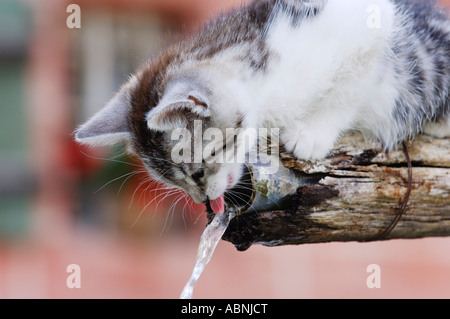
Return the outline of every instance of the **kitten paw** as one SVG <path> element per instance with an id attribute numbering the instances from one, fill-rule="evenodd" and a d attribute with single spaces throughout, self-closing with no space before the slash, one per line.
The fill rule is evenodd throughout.
<path id="1" fill-rule="evenodd" d="M 424 132 L 425 134 L 439 138 L 446 138 L 450 137 L 450 116 L 446 117 L 448 118 L 443 118 L 436 122 L 428 123 L 425 124 L 424 128 Z"/>
<path id="2" fill-rule="evenodd" d="M 289 131 L 282 134 L 281 141 L 288 152 L 292 153 L 294 157 L 300 160 L 319 160 L 325 158 L 329 153 L 332 149 L 334 144 L 335 138 L 314 132 L 309 133 L 305 132 L 289 132 Z"/>

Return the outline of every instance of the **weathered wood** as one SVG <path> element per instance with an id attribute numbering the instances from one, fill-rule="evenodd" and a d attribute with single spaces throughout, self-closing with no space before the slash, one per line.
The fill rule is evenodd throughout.
<path id="1" fill-rule="evenodd" d="M 242 214 L 233 219 L 223 239 L 231 242 L 240 250 L 245 250 L 253 244 L 258 243 L 271 246 L 339 241 L 370 241 L 386 229 L 394 218 L 401 201 L 407 191 L 408 179 L 408 171 L 405 153 L 401 149 L 385 154 L 374 144 L 366 142 L 359 133 L 351 133 L 342 137 L 329 157 L 325 160 L 310 162 L 297 161 L 287 154 L 280 154 L 285 166 L 303 173 L 322 177 L 316 185 L 300 187 L 292 200 L 291 209 Z M 427 136 L 420 136 L 407 144 L 413 167 L 413 177 L 411 194 L 406 211 L 393 231 L 384 239 L 429 237 L 434 236 L 450 236 L 450 139 L 437 139 Z"/>

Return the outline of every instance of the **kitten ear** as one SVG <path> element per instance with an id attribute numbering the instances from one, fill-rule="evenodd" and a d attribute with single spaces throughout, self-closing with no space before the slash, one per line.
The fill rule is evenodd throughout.
<path id="1" fill-rule="evenodd" d="M 94 146 L 104 146 L 116 144 L 130 139 L 130 129 L 127 117 L 131 105 L 130 100 L 130 85 L 127 84 L 117 93 L 107 105 L 89 120 L 75 131 L 75 138 L 77 142 Z"/>
<path id="2" fill-rule="evenodd" d="M 147 118 L 147 123 L 149 128 L 158 131 L 166 131 L 173 130 L 177 128 L 183 128 L 187 126 L 188 122 L 194 118 L 200 119 L 209 117 L 211 113 L 207 103 L 193 96 L 189 96 L 188 99 L 184 99 L 173 101 L 168 101 L 164 99 L 161 103 L 148 113 Z"/>

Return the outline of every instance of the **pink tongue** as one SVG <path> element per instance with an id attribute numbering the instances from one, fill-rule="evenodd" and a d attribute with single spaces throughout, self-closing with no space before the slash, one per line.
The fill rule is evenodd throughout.
<path id="1" fill-rule="evenodd" d="M 212 210 L 217 214 L 223 214 L 224 212 L 224 195 L 222 194 L 221 196 L 214 200 L 210 200 L 210 205 Z"/>

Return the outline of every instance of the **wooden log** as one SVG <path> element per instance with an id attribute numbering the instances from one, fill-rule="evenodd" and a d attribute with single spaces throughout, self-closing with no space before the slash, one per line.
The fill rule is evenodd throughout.
<path id="1" fill-rule="evenodd" d="M 313 243 L 358 241 L 362 242 L 375 240 L 391 224 L 408 189 L 408 168 L 405 153 L 400 149 L 386 154 L 376 144 L 368 142 L 358 133 L 352 132 L 342 137 L 335 147 L 330 156 L 320 161 L 297 161 L 287 154 L 281 153 L 282 162 L 285 166 L 308 175 L 320 177 L 316 184 L 299 187 L 291 199 L 289 209 L 243 213 L 233 219 L 223 238 L 235 245 L 238 250 L 246 250 L 253 244 L 262 244 L 267 246 L 290 245 Z M 406 143 L 412 163 L 412 185 L 410 197 L 404 214 L 394 229 L 383 239 L 416 238 L 439 236 L 450 236 L 450 139 L 438 139 L 424 135 L 418 137 L 412 142 Z"/>

